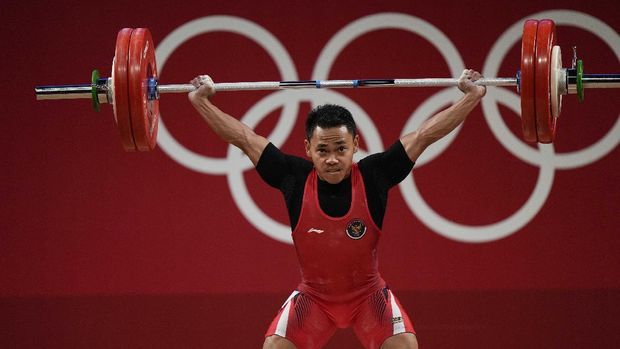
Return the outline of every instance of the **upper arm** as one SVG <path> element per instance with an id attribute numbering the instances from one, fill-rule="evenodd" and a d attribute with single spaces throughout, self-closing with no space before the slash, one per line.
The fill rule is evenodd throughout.
<path id="1" fill-rule="evenodd" d="M 261 156 L 269 142 L 266 138 L 262 136 L 257 134 L 252 130 L 248 126 L 244 131 L 243 141 L 237 145 L 249 158 L 255 166 L 256 166 Z"/>
<path id="2" fill-rule="evenodd" d="M 266 138 L 257 134 L 247 125 L 224 112 L 210 102 L 209 98 L 197 98 L 194 94 L 190 94 L 192 103 L 201 116 L 208 124 L 213 131 L 223 140 L 234 145 L 243 151 L 250 159 L 255 166 L 262 153 L 269 142 Z"/>
<path id="3" fill-rule="evenodd" d="M 256 169 L 259 174 L 264 181 L 271 186 L 282 190 L 285 182 L 292 180 L 298 180 L 303 182 L 306 174 L 311 170 L 312 164 L 308 161 L 298 157 L 286 154 L 281 151 L 272 143 L 268 143 L 257 162 Z"/>
<path id="4" fill-rule="evenodd" d="M 360 161 L 360 168 L 364 167 L 374 178 L 378 182 L 387 189 L 397 184 L 409 175 L 413 167 L 414 163 L 410 158 L 402 142 L 397 141 L 384 152 L 371 155 Z"/>
<path id="5" fill-rule="evenodd" d="M 403 136 L 400 140 L 404 148 L 407 155 L 412 162 L 416 162 L 419 157 L 426 148 L 427 146 L 421 139 L 420 135 L 418 131 L 414 131 Z"/>

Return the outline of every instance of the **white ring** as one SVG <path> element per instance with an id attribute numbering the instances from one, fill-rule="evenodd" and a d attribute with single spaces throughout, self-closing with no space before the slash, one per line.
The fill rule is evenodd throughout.
<path id="1" fill-rule="evenodd" d="M 458 51 L 448 37 L 432 24 L 424 20 L 410 15 L 395 13 L 380 13 L 366 16 L 352 22 L 335 34 L 326 45 L 320 54 L 314 69 L 313 75 L 320 79 L 327 79 L 332 66 L 337 57 L 346 46 L 359 37 L 370 32 L 382 29 L 397 29 L 411 32 L 424 38 L 436 47 L 448 64 L 449 69 L 452 76 L 460 76 L 464 69 L 464 64 Z M 415 130 L 426 118 L 418 118 L 418 116 L 427 115 L 427 109 L 431 108 L 436 102 L 455 102 L 462 94 L 457 90 L 452 89 L 455 93 L 442 94 L 422 104 L 412 115 L 404 128 L 409 131 Z M 416 167 L 419 167 L 435 158 L 449 146 L 460 130 L 461 125 L 449 135 L 427 149 L 416 162 Z"/>
<path id="2" fill-rule="evenodd" d="M 550 160 L 553 154 L 553 148 L 540 143 L 539 147 L 543 158 L 537 182 L 533 192 L 524 205 L 509 217 L 499 222 L 486 225 L 470 226 L 453 222 L 436 213 L 425 201 L 417 189 L 414 179 L 414 173 L 410 174 L 400 185 L 403 197 L 408 206 L 423 223 L 440 235 L 453 240 L 470 243 L 479 243 L 488 242 L 504 238 L 521 229 L 538 213 L 546 201 L 551 189 L 554 177 L 554 169 Z M 520 100 L 512 93 L 509 107 L 518 113 Z"/>
<path id="3" fill-rule="evenodd" d="M 191 21 L 177 28 L 164 39 L 158 46 L 156 50 L 156 57 L 161 73 L 166 61 L 176 48 L 188 40 L 198 35 L 216 31 L 226 31 L 245 36 L 255 41 L 265 49 L 276 64 L 283 80 L 298 80 L 297 73 L 292 60 L 285 48 L 274 36 L 262 27 L 252 22 L 242 18 L 230 16 L 208 16 Z M 182 165 L 195 171 L 210 174 L 227 174 L 231 169 L 240 167 L 245 170 L 252 168 L 251 162 L 230 158 L 217 159 L 198 154 L 186 148 L 174 139 L 166 128 L 162 118 L 160 115 L 158 139 L 158 143 L 162 150 Z M 268 138 L 275 142 L 283 142 L 296 122 L 299 107 L 298 103 L 285 103 L 278 124 L 272 133 Z"/>

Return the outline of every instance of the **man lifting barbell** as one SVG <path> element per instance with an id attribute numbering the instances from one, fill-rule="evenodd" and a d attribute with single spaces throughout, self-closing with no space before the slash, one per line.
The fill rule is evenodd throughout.
<path id="1" fill-rule="evenodd" d="M 529 142 L 552 143 L 555 139 L 563 95 L 576 94 L 582 102 L 585 88 L 620 88 L 620 74 L 583 74 L 583 62 L 574 56 L 571 68 L 562 68 L 560 47 L 556 45 L 555 24 L 551 19 L 525 21 L 523 29 L 520 69 L 513 78 L 482 78 L 476 71 L 466 70 L 458 80 L 450 78 L 280 81 L 223 83 L 214 84 L 207 76 L 198 77 L 189 84 L 160 85 L 155 58 L 155 50 L 150 31 L 145 28 L 125 28 L 118 32 L 111 78 L 99 78 L 98 70 L 93 71 L 90 84 L 35 87 L 36 99 L 62 99 L 85 98 L 92 99 L 94 109 L 98 111 L 100 102 L 112 104 L 123 147 L 126 151 L 147 151 L 155 148 L 158 126 L 160 93 L 189 92 L 190 101 L 218 135 L 224 140 L 241 148 L 253 162 L 265 182 L 283 192 L 289 215 L 292 232 L 302 272 L 302 281 L 280 310 L 267 332 L 264 347 L 269 348 L 318 348 L 325 344 L 337 328 L 350 326 L 366 348 L 416 348 L 417 342 L 411 322 L 377 271 L 376 246 L 385 212 L 388 190 L 407 176 L 416 160 L 428 145 L 442 138 L 461 123 L 484 95 L 488 86 L 516 86 L 521 96 L 521 119 L 524 139 Z M 216 91 L 267 90 L 294 88 L 437 87 L 458 86 L 465 94 L 457 103 L 426 121 L 418 130 L 404 136 L 386 151 L 369 156 L 354 164 L 352 160 L 360 142 L 351 114 L 342 107 L 330 105 L 317 108 L 310 113 L 306 125 L 306 154 L 311 161 L 282 153 L 271 143 L 237 120 L 218 109 L 209 99 Z"/>
<path id="2" fill-rule="evenodd" d="M 251 128 L 219 109 L 209 100 L 215 93 L 214 84 L 210 77 L 203 75 L 191 81 L 197 89 L 189 93 L 189 100 L 201 116 L 221 139 L 238 147 L 248 156 L 265 182 L 283 193 L 288 211 L 293 239 L 301 271 L 301 282 L 281 308 L 265 334 L 264 348 L 320 348 L 325 345 L 338 328 L 351 328 L 365 348 L 418 348 L 412 322 L 379 273 L 376 248 L 381 231 L 389 189 L 407 177 L 421 153 L 431 144 L 444 137 L 461 124 L 486 93 L 486 87 L 473 84 L 482 77 L 477 71 L 465 70 L 458 80 L 458 88 L 465 93 L 455 104 L 424 122 L 419 129 L 403 136 L 384 152 L 371 155 L 354 164 L 353 157 L 359 146 L 359 138 L 354 121 L 349 111 L 342 107 L 328 104 L 313 109 L 307 116 L 305 147 L 308 160 L 283 153 L 265 138 L 255 133 Z"/>

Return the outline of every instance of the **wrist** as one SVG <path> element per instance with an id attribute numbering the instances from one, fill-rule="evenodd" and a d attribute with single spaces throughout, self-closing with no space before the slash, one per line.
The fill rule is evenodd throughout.
<path id="1" fill-rule="evenodd" d="M 464 93 L 464 98 L 466 99 L 477 102 L 481 100 L 484 96 L 486 93 L 486 89 L 474 88 L 473 88 Z"/>

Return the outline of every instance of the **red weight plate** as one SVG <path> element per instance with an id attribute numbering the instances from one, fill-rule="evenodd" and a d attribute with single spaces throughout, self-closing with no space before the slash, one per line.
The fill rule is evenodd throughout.
<path id="1" fill-rule="evenodd" d="M 126 151 L 136 151 L 136 146 L 132 128 L 130 112 L 128 88 L 128 57 L 130 40 L 133 28 L 125 28 L 120 30 L 117 36 L 116 46 L 112 72 L 113 88 L 113 108 L 116 121 L 120 134 L 123 147 Z"/>
<path id="2" fill-rule="evenodd" d="M 133 133 L 137 149 L 141 151 L 148 151 L 155 148 L 157 135 L 159 115 L 159 104 L 157 99 L 148 99 L 148 82 L 150 78 L 157 78 L 157 70 L 155 60 L 155 49 L 151 34 L 149 30 L 145 28 L 137 28 L 132 32 L 129 50 L 129 65 L 128 81 Z"/>
<path id="3" fill-rule="evenodd" d="M 540 21 L 537 29 L 536 58 L 536 84 L 535 89 L 536 103 L 536 116 L 538 141 L 541 143 L 551 143 L 555 140 L 556 118 L 552 116 L 551 102 L 551 94 L 550 85 L 551 67 L 552 63 L 551 58 L 552 49 L 556 42 L 555 33 L 555 23 L 551 20 L 545 19 Z"/>
<path id="4" fill-rule="evenodd" d="M 538 138 L 537 135 L 536 116 L 535 97 L 535 70 L 536 66 L 535 62 L 536 54 L 537 30 L 539 24 L 537 20 L 527 20 L 524 24 L 523 30 L 521 54 L 521 74 L 520 81 L 521 111 L 522 127 L 524 139 L 529 142 L 536 142 Z"/>

